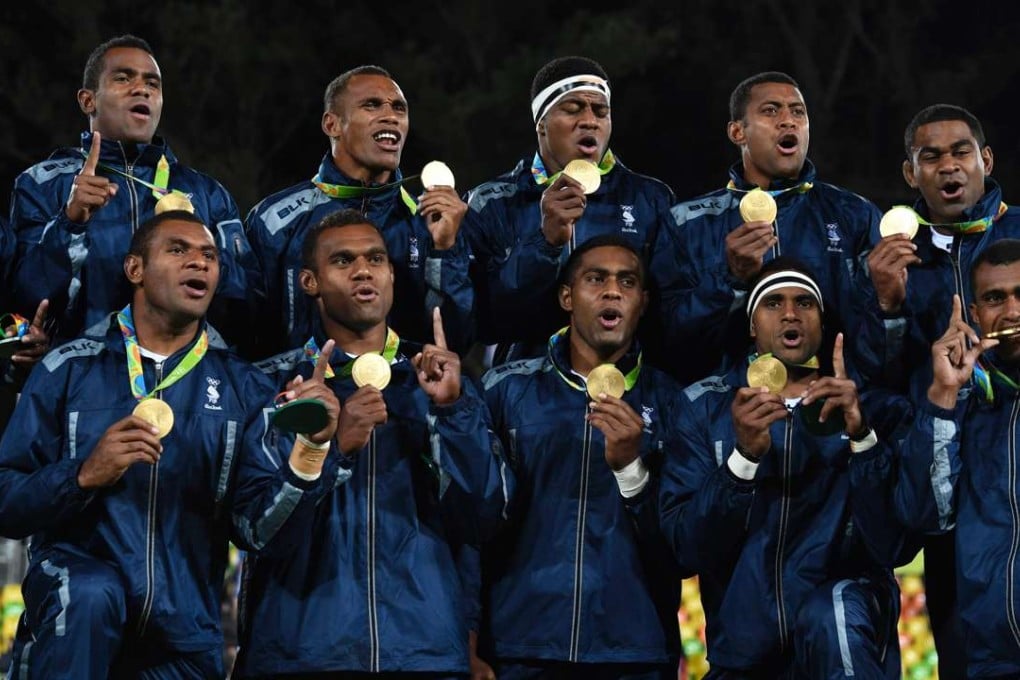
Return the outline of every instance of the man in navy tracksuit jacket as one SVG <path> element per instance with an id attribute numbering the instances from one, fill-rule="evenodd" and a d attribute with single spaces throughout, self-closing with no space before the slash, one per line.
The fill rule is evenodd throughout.
<path id="1" fill-rule="evenodd" d="M 1020 335 L 1014 334 L 997 340 L 987 337 L 993 332 L 1020 327 L 1020 240 L 1003 239 L 989 246 L 978 256 L 971 271 L 972 302 L 969 306 L 969 318 L 980 328 L 981 337 L 965 319 L 960 298 L 955 296 L 947 332 L 931 347 L 932 375 L 924 400 L 919 402 L 911 430 L 902 444 L 897 510 L 901 520 L 916 529 L 941 532 L 955 528 L 955 572 L 959 614 L 962 621 L 962 653 L 966 658 L 967 678 L 1014 678 L 1020 676 L 1020 634 L 1017 591 L 1020 580 L 1016 568 L 1020 522 L 1020 485 L 1017 478 L 1017 417 L 1020 400 Z"/>
<path id="2" fill-rule="evenodd" d="M 994 159 L 979 121 L 967 109 L 947 104 L 935 104 L 919 111 L 905 128 L 904 142 L 906 158 L 902 167 L 904 178 L 920 195 L 913 207 L 922 222 L 913 241 L 902 234 L 883 237 L 867 256 L 867 268 L 858 272 L 860 284 L 855 301 L 860 326 L 853 346 L 855 363 L 868 384 L 892 388 L 907 394 L 911 385 L 921 390 L 911 395 L 916 404 L 924 401 L 930 378 L 930 347 L 947 328 L 954 293 L 965 302 L 973 300 L 970 279 L 973 263 L 985 248 L 1002 238 L 1020 238 L 1020 210 L 1004 204 L 1001 187 L 990 177 Z M 952 532 L 927 537 L 924 548 L 925 560 L 926 601 L 939 656 L 940 675 L 959 678 L 965 674 L 964 647 L 956 603 Z M 972 323 L 966 303 L 962 311 L 965 322 Z"/>
<path id="3" fill-rule="evenodd" d="M 461 383 L 458 355 L 446 348 L 441 316 L 434 311 L 434 344 L 420 346 L 400 339 L 385 323 L 394 295 L 393 272 L 380 231 L 357 211 L 345 210 L 328 217 L 306 235 L 309 245 L 301 279 L 304 292 L 321 300 L 320 330 L 302 347 L 259 364 L 279 382 L 310 373 L 317 354 L 328 358 L 327 386 L 343 401 L 336 451 L 330 453 L 321 474 L 315 478 L 317 502 L 289 520 L 275 546 L 247 558 L 241 603 L 240 649 L 236 677 L 360 677 L 370 672 L 428 678 L 463 677 L 468 671 L 468 631 L 463 594 L 456 559 L 463 545 L 477 543 L 500 522 L 514 484 L 489 431 L 486 407 L 469 383 Z M 384 388 L 354 384 L 354 356 L 380 351 L 389 364 L 392 378 Z"/>
<path id="4" fill-rule="evenodd" d="M 481 656 L 492 664 L 500 680 L 590 678 L 641 680 L 675 678 L 680 647 L 676 616 L 681 576 L 659 532 L 655 505 L 659 471 L 664 453 L 678 444 L 672 425 L 679 388 L 670 378 L 643 363 L 633 337 L 647 303 L 646 272 L 636 249 L 619 236 L 601 236 L 580 244 L 566 264 L 559 298 L 572 323 L 551 338 L 546 357 L 516 361 L 490 370 L 484 377 L 485 399 L 517 480 L 517 499 L 504 532 L 484 549 Z M 615 363 L 626 391 L 619 395 L 585 392 L 593 368 Z"/>
<path id="5" fill-rule="evenodd" d="M 894 452 L 865 424 L 854 381 L 847 377 L 839 335 L 832 356 L 834 377 L 821 377 L 817 355 L 822 342 L 820 287 L 801 265 L 783 257 L 765 266 L 749 294 L 748 307 L 755 353 L 780 360 L 788 376 L 779 393 L 746 383 L 747 363 L 723 375 L 696 382 L 685 390 L 680 415 L 681 447 L 667 457 L 659 498 L 663 530 L 683 567 L 698 573 L 706 617 L 710 678 L 898 678 L 900 673 L 897 635 L 898 593 L 890 567 L 902 556 L 904 536 L 893 519 Z"/>
<path id="6" fill-rule="evenodd" d="M 32 537 L 29 568 L 22 587 L 26 608 L 18 627 L 10 678 L 223 678 L 220 608 L 231 523 L 233 489 L 240 471 L 267 467 L 274 440 L 267 436 L 266 406 L 271 406 L 273 388 L 261 373 L 233 355 L 203 318 L 218 280 L 217 249 L 211 232 L 191 213 L 171 210 L 142 225 L 134 236 L 123 269 L 136 289 L 131 304 L 75 340 L 52 351 L 30 376 L 0 446 L 0 535 L 17 538 Z M 267 542 L 300 497 L 299 479 L 273 467 L 277 487 L 247 501 L 261 523 L 236 539 L 243 546 Z M 140 404 L 157 405 L 155 399 L 168 404 L 174 419 L 166 435 L 132 411 Z"/>
<path id="7" fill-rule="evenodd" d="M 567 322 L 556 301 L 558 274 L 572 250 L 588 239 L 601 234 L 618 234 L 632 244 L 647 260 L 661 225 L 672 222 L 669 210 L 674 201 L 672 191 L 660 181 L 634 173 L 615 158 L 608 146 L 612 129 L 608 76 L 599 64 L 583 57 L 564 57 L 551 61 L 536 74 L 531 88 L 532 112 L 538 138 L 538 152 L 521 160 L 512 171 L 470 190 L 464 228 L 474 259 L 472 276 L 477 293 L 479 340 L 489 344 L 502 343 L 495 361 L 542 356 L 547 338 Z M 598 164 L 602 182 L 594 193 L 587 195 L 575 179 L 559 174 L 568 163 L 579 158 Z"/>
<path id="8" fill-rule="evenodd" d="M 120 271 L 129 242 L 140 224 L 153 215 L 158 195 L 168 190 L 188 195 L 196 213 L 216 237 L 222 266 L 219 287 L 209 318 L 232 344 L 247 334 L 248 292 L 257 281 L 256 266 L 234 200 L 217 181 L 180 163 L 162 138 L 156 136 L 163 103 L 161 74 L 147 42 L 132 36 L 121 36 L 96 47 L 86 64 L 83 88 L 77 93 L 81 109 L 90 119 L 90 132 L 83 133 L 81 147 L 58 149 L 48 159 L 29 168 L 16 179 L 12 197 L 10 226 L 18 244 L 11 270 L 11 292 L 15 310 L 26 316 L 33 314 L 42 298 L 50 300 L 50 315 L 57 321 L 56 341 L 72 339 L 130 301 L 132 292 Z"/>
<path id="9" fill-rule="evenodd" d="M 669 350 L 656 358 L 685 384 L 715 373 L 717 368 L 739 363 L 745 351 L 742 310 L 750 283 L 765 262 L 782 255 L 792 255 L 813 269 L 826 300 L 831 301 L 827 329 L 831 334 L 848 328 L 857 258 L 867 247 L 873 227 L 877 234 L 878 208 L 860 196 L 817 180 L 814 165 L 808 160 L 809 122 L 806 105 L 795 81 L 786 74 L 771 72 L 755 75 L 740 83 L 731 95 L 728 137 L 741 151 L 741 162 L 731 167 L 728 187 L 678 204 L 673 210 L 674 224 L 660 235 L 663 240 L 654 249 L 653 269 L 661 289 L 661 317 L 665 328 L 664 347 Z M 759 187 L 773 195 L 779 210 L 774 223 L 759 221 L 745 222 L 740 213 L 739 202 L 748 191 Z"/>
<path id="10" fill-rule="evenodd" d="M 465 352 L 472 339 L 474 294 L 468 274 L 469 252 L 459 227 L 467 208 L 451 187 L 430 187 L 418 203 L 401 184 L 400 155 L 409 130 L 408 106 L 400 89 L 385 70 L 375 66 L 361 66 L 336 77 L 326 89 L 322 129 L 330 139 L 331 152 L 324 157 L 314 178 L 265 198 L 248 213 L 247 228 L 262 269 L 264 284 L 264 336 L 260 339 L 258 352 L 262 357 L 298 347 L 312 335 L 318 313 L 313 299 L 303 294 L 299 280 L 302 267 L 302 246 L 306 233 L 325 216 L 342 209 L 357 209 L 380 226 L 396 273 L 395 305 L 391 313 L 391 324 L 412 341 L 426 342 L 431 339 L 431 309 L 440 306 L 452 349 Z"/>

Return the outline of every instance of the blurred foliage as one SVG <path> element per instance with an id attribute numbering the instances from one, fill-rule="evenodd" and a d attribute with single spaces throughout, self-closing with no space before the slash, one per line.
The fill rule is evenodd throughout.
<path id="1" fill-rule="evenodd" d="M 497 4 L 457 1 L 391 5 L 360 0 L 337 3 L 315 0 L 300 3 L 170 2 L 142 5 L 115 0 L 99 4 L 54 0 L 46 4 L 6 3 L 0 11 L 0 181 L 9 188 L 16 174 L 60 146 L 75 143 L 85 122 L 74 101 L 86 55 L 101 40 L 130 31 L 151 42 L 165 78 L 165 107 L 160 131 L 185 162 L 218 178 L 232 191 L 243 213 L 266 194 L 311 176 L 328 145 L 319 128 L 324 87 L 338 73 L 362 63 L 376 63 L 391 71 L 409 99 L 412 125 L 402 165 L 410 175 L 434 157 L 450 163 L 463 190 L 505 171 L 535 148 L 528 93 L 533 73 L 549 59 L 566 54 L 587 54 L 605 64 L 613 84 L 614 150 L 631 168 L 666 181 L 682 199 L 719 187 L 737 154 L 724 136 L 729 92 L 740 79 L 762 70 L 785 70 L 800 81 L 812 118 L 811 154 L 823 179 L 859 191 L 883 207 L 911 198 L 900 174 L 902 129 L 917 109 L 940 100 L 965 105 L 982 118 L 991 146 L 1000 152 L 995 173 L 1016 203 L 1018 131 L 1009 121 L 1020 62 L 1020 11 L 1012 3 L 990 3 L 965 15 L 956 3 L 849 0 L 839 3 L 809 3 L 775 0 L 598 3 L 562 5 L 527 1 Z M 0 209 L 8 211 L 6 190 Z"/>

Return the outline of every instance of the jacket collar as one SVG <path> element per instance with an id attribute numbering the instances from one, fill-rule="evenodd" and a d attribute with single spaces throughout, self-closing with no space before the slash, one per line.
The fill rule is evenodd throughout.
<path id="1" fill-rule="evenodd" d="M 105 319 L 98 322 L 84 331 L 83 336 L 89 339 L 104 343 L 109 351 L 122 356 L 126 354 L 124 339 L 117 320 L 117 313 L 113 312 Z M 207 333 L 208 344 L 210 350 L 228 350 L 227 346 L 221 335 L 203 317 L 201 320 L 194 336 L 187 345 L 177 351 L 168 358 L 168 363 L 174 366 L 194 345 L 204 329 Z"/>
<path id="2" fill-rule="evenodd" d="M 326 153 L 321 161 L 318 172 L 319 177 L 321 181 L 330 184 L 360 187 L 366 186 L 363 182 L 352 179 L 347 176 L 337 167 L 330 153 Z M 373 196 L 390 196 L 398 193 L 399 187 L 395 183 L 400 181 L 404 178 L 399 167 L 392 175 L 388 183 L 395 185 L 384 191 Z M 374 183 L 367 186 L 384 186 L 378 183 Z"/>
<path id="3" fill-rule="evenodd" d="M 788 189 L 807 182 L 815 183 L 816 171 L 815 167 L 809 159 L 805 159 L 804 165 L 799 176 L 795 179 L 773 179 L 768 187 L 764 188 L 773 191 Z M 743 191 L 748 191 L 756 187 L 744 179 L 744 168 L 742 162 L 738 162 L 731 166 L 729 173 L 730 179 L 737 188 Z"/>
<path id="4" fill-rule="evenodd" d="M 177 159 L 163 138 L 155 135 L 150 143 L 135 143 L 104 139 L 101 141 L 100 154 L 100 162 L 117 167 L 123 167 L 129 164 L 136 166 L 155 167 L 161 157 L 165 156 L 168 162 L 172 165 L 177 164 Z M 81 145 L 80 150 L 75 150 L 73 154 L 80 156 L 83 151 L 86 155 L 91 147 L 92 133 L 88 131 L 81 133 Z"/>
<path id="5" fill-rule="evenodd" d="M 574 372 L 570 360 L 569 342 L 571 329 L 566 327 L 550 337 L 547 349 L 547 355 L 549 360 L 562 380 L 576 390 L 586 391 L 586 385 L 584 379 Z M 641 348 L 636 338 L 624 356 L 614 364 L 626 377 L 633 373 L 635 381 L 639 378 L 642 358 Z"/>

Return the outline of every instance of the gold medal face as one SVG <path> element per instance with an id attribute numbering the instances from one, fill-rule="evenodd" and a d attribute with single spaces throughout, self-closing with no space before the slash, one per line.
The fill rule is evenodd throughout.
<path id="1" fill-rule="evenodd" d="M 1012 327 L 990 332 L 985 335 L 986 338 L 998 338 L 1009 337 L 1020 334 L 1020 325 Z"/>
<path id="2" fill-rule="evenodd" d="M 879 230 L 882 237 L 886 237 L 895 234 L 906 234 L 908 238 L 913 239 L 917 232 L 919 227 L 919 223 L 917 215 L 911 208 L 904 206 L 895 206 L 885 213 L 881 219 Z"/>
<path id="3" fill-rule="evenodd" d="M 437 186 L 455 187 L 455 179 L 451 169 L 444 163 L 437 160 L 433 160 L 426 164 L 421 171 L 421 181 L 424 187 Z"/>
<path id="4" fill-rule="evenodd" d="M 599 394 L 603 393 L 618 398 L 622 397 L 626 388 L 625 378 L 621 371 L 612 364 L 602 364 L 591 370 L 587 378 L 587 392 L 591 398 L 597 400 Z"/>
<path id="5" fill-rule="evenodd" d="M 188 196 L 177 192 L 171 192 L 158 199 L 154 211 L 156 215 L 173 210 L 182 210 L 193 213 L 195 212 L 194 207 Z"/>
<path id="6" fill-rule="evenodd" d="M 744 195 L 739 204 L 740 213 L 745 222 L 755 222 L 760 221 L 773 223 L 777 215 L 777 205 L 773 197 L 767 192 L 759 188 L 755 188 Z"/>
<path id="7" fill-rule="evenodd" d="M 564 174 L 581 184 L 585 194 L 592 194 L 599 188 L 601 181 L 601 176 L 597 166 L 593 163 L 589 161 L 581 159 L 576 159 L 569 162 L 563 170 Z"/>
<path id="8" fill-rule="evenodd" d="M 389 384 L 391 376 L 391 369 L 389 363 L 380 353 L 368 353 L 359 356 L 354 362 L 352 369 L 352 376 L 355 383 L 359 388 L 369 384 L 382 391 Z"/>
<path id="9" fill-rule="evenodd" d="M 174 414 L 171 408 L 166 402 L 156 398 L 148 398 L 140 401 L 133 411 L 133 415 L 137 416 L 158 429 L 159 431 L 157 436 L 161 439 L 165 437 L 172 429 L 174 422 Z"/>
<path id="10" fill-rule="evenodd" d="M 770 393 L 780 394 L 787 383 L 787 371 L 785 365 L 775 357 L 767 356 L 758 358 L 751 362 L 747 370 L 747 380 L 748 386 L 753 388 L 766 387 Z"/>

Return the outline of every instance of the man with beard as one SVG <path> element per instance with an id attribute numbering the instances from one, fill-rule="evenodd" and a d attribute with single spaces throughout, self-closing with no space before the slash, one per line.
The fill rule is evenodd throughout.
<path id="1" fill-rule="evenodd" d="M 1020 394 L 1020 275 L 1020 239 L 1002 239 L 988 246 L 975 260 L 969 278 L 974 301 L 969 304 L 969 317 L 980 331 L 980 335 L 964 317 L 962 298 L 954 295 L 948 330 L 931 348 L 932 378 L 909 433 L 902 444 L 897 512 L 901 520 L 917 530 L 941 532 L 954 529 L 957 606 L 962 624 L 962 654 L 966 659 L 966 677 L 1014 678 L 1020 675 L 1020 630 L 1017 625 L 1017 528 L 1020 523 L 1016 469 L 1017 405 Z"/>
<path id="2" fill-rule="evenodd" d="M 321 128 L 330 140 L 330 152 L 325 155 L 314 178 L 267 197 L 252 209 L 247 218 L 248 231 L 263 273 L 264 315 L 258 353 L 262 357 L 298 347 L 313 334 L 318 313 L 314 300 L 301 292 L 302 246 L 306 234 L 326 216 L 342 209 L 356 209 L 380 227 L 396 275 L 394 307 L 389 321 L 408 338 L 422 343 L 431 340 L 433 308 L 440 307 L 452 350 L 465 352 L 472 336 L 471 314 L 475 296 L 468 276 L 469 254 L 459 227 L 467 209 L 452 187 L 428 187 L 418 203 L 402 185 L 403 177 L 398 167 L 409 130 L 409 107 L 402 91 L 386 70 L 369 65 L 353 68 L 334 79 L 325 91 Z"/>

